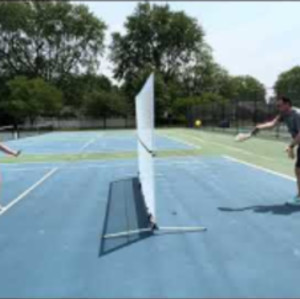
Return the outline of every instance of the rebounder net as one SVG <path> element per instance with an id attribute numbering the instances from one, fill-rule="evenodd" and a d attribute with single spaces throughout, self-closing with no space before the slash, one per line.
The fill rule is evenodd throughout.
<path id="1" fill-rule="evenodd" d="M 154 167 L 154 152 L 155 148 L 154 141 L 154 76 L 152 73 L 148 78 L 142 89 L 135 99 L 136 107 L 136 115 L 137 129 L 138 145 L 137 149 L 138 155 L 138 177 L 144 201 L 152 220 L 156 219 L 155 200 L 155 190 Z"/>

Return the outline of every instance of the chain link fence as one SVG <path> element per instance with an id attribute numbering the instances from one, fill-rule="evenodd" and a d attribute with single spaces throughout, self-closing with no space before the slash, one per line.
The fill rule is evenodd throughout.
<path id="1" fill-rule="evenodd" d="M 233 101 L 229 103 L 214 103 L 216 102 L 206 103 L 191 107 L 187 111 L 187 126 L 191 128 L 196 127 L 195 123 L 197 120 L 201 120 L 201 129 L 205 130 L 232 134 L 236 134 L 242 132 L 249 132 L 256 124 L 266 122 L 273 119 L 278 114 L 275 103 L 266 104 L 265 102 L 245 101 Z M 281 124 L 274 129 L 261 131 L 258 136 L 266 138 L 289 140 L 290 136 L 285 125 Z"/>

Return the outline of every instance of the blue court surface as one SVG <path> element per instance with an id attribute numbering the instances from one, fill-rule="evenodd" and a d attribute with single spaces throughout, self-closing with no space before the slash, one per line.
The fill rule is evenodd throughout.
<path id="1" fill-rule="evenodd" d="M 59 132 L 51 133 L 37 137 L 28 137 L 21 140 L 23 141 L 18 140 L 8 141 L 7 144 L 13 146 L 20 146 L 20 148 L 28 154 L 66 154 L 82 152 L 83 151 L 88 153 L 95 152 L 106 153 L 135 151 L 137 147 L 137 139 L 135 134 L 133 131 L 126 134 L 122 133 L 118 135 L 117 132 L 113 133 L 87 131 L 78 133 L 72 132 Z M 166 150 L 175 149 L 179 150 L 184 149 L 191 149 L 191 146 L 175 140 L 157 135 L 155 138 L 155 143 L 158 150 Z M 4 155 L 1 152 L 0 155 Z"/>
<path id="2" fill-rule="evenodd" d="M 103 241 L 101 237 L 105 220 L 109 189 L 112 182 L 128 179 L 137 176 L 137 159 L 121 159 L 86 161 L 1 164 L 2 180 L 1 203 L 4 208 L 0 213 L 0 297 L 41 298 L 61 298 L 65 297 L 82 298 L 145 297 L 149 298 L 172 297 L 300 297 L 300 251 L 299 226 L 300 208 L 283 204 L 294 195 L 295 182 L 291 179 L 246 164 L 226 156 L 196 156 L 155 158 L 157 210 L 158 224 L 162 226 L 193 226 L 202 225 L 208 228 L 207 232 L 153 235 L 130 242 L 125 238 L 123 246 L 105 254 L 98 254 Z M 20 146 L 27 154 L 44 153 L 127 151 L 134 151 L 136 147 L 135 133 L 123 134 L 100 132 L 56 133 L 10 142 L 11 146 Z M 158 136 L 158 149 L 188 149 L 189 145 Z M 109 221 L 118 222 L 122 215 L 116 215 Z"/>

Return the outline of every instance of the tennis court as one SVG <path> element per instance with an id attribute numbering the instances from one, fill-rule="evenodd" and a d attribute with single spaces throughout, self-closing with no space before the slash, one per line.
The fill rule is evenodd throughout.
<path id="1" fill-rule="evenodd" d="M 231 136 L 188 129 L 161 129 L 156 132 L 158 154 L 155 160 L 157 215 L 161 225 L 174 226 L 189 226 L 202 225 L 208 228 L 207 232 L 152 235 L 129 242 L 126 238 L 124 244 L 104 254 L 99 253 L 103 240 L 101 236 L 105 219 L 110 183 L 128 179 L 137 176 L 136 135 L 132 130 L 114 131 L 59 132 L 7 142 L 12 146 L 23 149 L 23 155 L 16 159 L 1 156 L 2 185 L 1 202 L 4 208 L 0 213 L 0 297 L 74 297 L 78 298 L 117 297 L 300 297 L 299 279 L 300 271 L 299 208 L 283 205 L 295 192 L 295 183 L 292 176 L 292 164 L 283 153 L 284 142 L 268 141 L 256 138 L 242 144 L 233 143 Z M 110 221 L 117 223 L 124 216 L 116 214 Z"/>

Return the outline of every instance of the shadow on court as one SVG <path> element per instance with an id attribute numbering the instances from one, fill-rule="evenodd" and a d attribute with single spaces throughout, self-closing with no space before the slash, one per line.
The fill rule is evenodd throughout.
<path id="1" fill-rule="evenodd" d="M 105 236 L 122 232 L 126 232 L 134 230 L 144 229 L 149 227 L 149 220 L 147 210 L 140 190 L 138 178 L 129 178 L 116 181 L 110 183 L 106 212 L 102 234 L 99 253 L 99 257 L 115 251 L 154 235 L 152 232 L 146 232 L 114 238 L 106 238 Z"/>
<path id="2" fill-rule="evenodd" d="M 256 213 L 271 213 L 277 215 L 289 215 L 295 213 L 300 212 L 300 206 L 293 205 L 287 204 L 278 204 L 276 205 L 258 205 L 243 207 L 239 208 L 219 207 L 218 209 L 223 212 L 240 212 L 247 211 L 251 210 Z"/>

